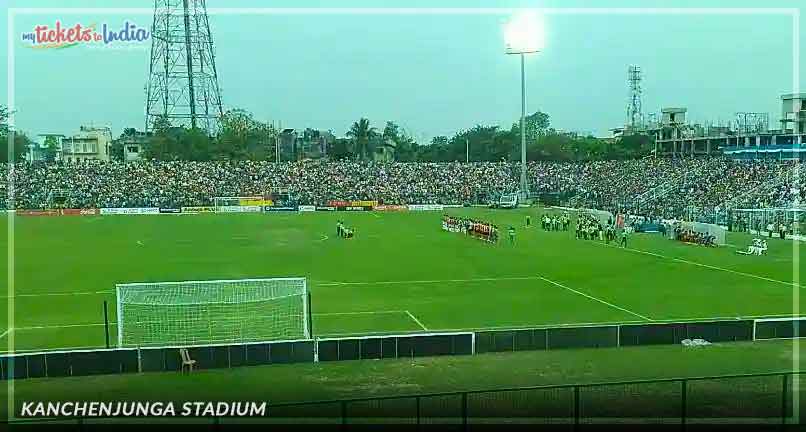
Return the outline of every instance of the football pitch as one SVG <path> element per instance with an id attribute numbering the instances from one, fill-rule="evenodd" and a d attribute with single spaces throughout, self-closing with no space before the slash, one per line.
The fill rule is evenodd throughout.
<path id="1" fill-rule="evenodd" d="M 2 352 L 105 347 L 103 304 L 107 300 L 113 346 L 115 338 L 115 285 L 122 283 L 285 277 L 306 277 L 312 300 L 313 333 L 316 337 L 626 323 L 675 322 L 689 320 L 784 317 L 800 314 L 802 284 L 797 277 L 804 252 L 791 241 L 769 239 L 769 255 L 758 257 L 737 255 L 736 248 L 744 249 L 752 237 L 746 234 L 729 233 L 727 247 L 709 248 L 670 241 L 657 234 L 633 234 L 627 248 L 574 238 L 573 232 L 545 232 L 537 224 L 543 209 L 498 210 L 462 208 L 445 212 L 491 221 L 501 228 L 516 227 L 516 243 L 510 244 L 505 235 L 495 246 L 461 234 L 441 230 L 441 212 L 345 212 L 113 216 L 13 217 L 13 224 L 0 235 L 2 245 L 13 252 L 2 268 L 13 262 L 13 284 L 6 284 L 5 298 L 9 303 L 0 316 L 0 346 Z M 356 238 L 343 239 L 336 236 L 337 219 L 356 229 Z M 530 214 L 534 225 L 525 229 L 525 215 Z"/>

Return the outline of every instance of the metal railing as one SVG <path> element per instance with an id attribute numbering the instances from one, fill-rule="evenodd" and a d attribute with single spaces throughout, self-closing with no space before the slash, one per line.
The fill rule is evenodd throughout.
<path id="1" fill-rule="evenodd" d="M 238 423 L 242 421 L 274 423 L 303 422 L 336 424 L 375 423 L 411 424 L 415 425 L 439 423 L 465 425 L 508 422 L 579 425 L 594 423 L 666 423 L 670 424 L 729 423 L 791 424 L 798 421 L 799 406 L 794 406 L 795 390 L 799 391 L 802 372 L 798 371 L 768 373 L 555 385 L 467 391 L 269 404 L 263 418 L 226 417 L 185 418 L 180 420 L 218 424 Z M 13 423 L 38 423 L 53 422 L 79 424 L 105 423 L 111 421 L 153 423 L 154 418 L 96 418 L 14 419 Z"/>

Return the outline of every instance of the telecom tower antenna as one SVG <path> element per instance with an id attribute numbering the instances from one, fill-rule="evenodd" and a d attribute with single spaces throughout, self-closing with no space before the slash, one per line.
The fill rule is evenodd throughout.
<path id="1" fill-rule="evenodd" d="M 216 68 L 213 42 L 208 19 L 205 0 L 155 0 L 152 34 L 152 42 L 146 104 L 146 130 L 152 130 L 155 120 L 164 116 L 173 126 L 196 127 L 212 135 L 216 131 L 223 112 Z"/>
<path id="2" fill-rule="evenodd" d="M 635 65 L 630 65 L 628 69 L 628 77 L 629 99 L 627 107 L 627 125 L 634 129 L 642 126 L 643 121 L 642 106 L 642 90 L 641 83 L 642 77 L 640 67 Z"/>

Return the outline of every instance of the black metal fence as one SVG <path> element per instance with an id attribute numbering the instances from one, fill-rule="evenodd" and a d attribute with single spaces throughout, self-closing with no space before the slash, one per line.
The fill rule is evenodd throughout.
<path id="1" fill-rule="evenodd" d="M 800 372 L 775 373 L 665 379 L 530 387 L 351 399 L 268 405 L 263 417 L 216 417 L 194 418 L 114 418 L 27 419 L 17 420 L 22 423 L 49 422 L 90 424 L 116 422 L 192 421 L 213 424 L 248 423 L 305 423 L 358 424 L 362 423 L 447 424 L 462 426 L 489 423 L 531 423 L 568 425 L 570 429 L 576 425 L 596 423 L 664 423 L 668 424 L 739 423 L 793 424 L 795 393 L 802 387 L 803 379 Z"/>
<path id="2" fill-rule="evenodd" d="M 727 320 L 667 323 L 647 323 L 573 327 L 559 327 L 451 333 L 417 333 L 397 335 L 332 338 L 310 340 L 188 347 L 189 352 L 199 369 L 209 369 L 287 363 L 453 355 L 467 355 L 480 353 L 575 348 L 593 348 L 666 344 L 678 344 L 685 339 L 701 338 L 710 342 L 727 342 L 799 337 L 804 319 Z M 178 347 L 134 349 L 130 348 L 75 351 L 50 351 L 0 356 L 0 379 L 15 379 L 141 372 L 155 372 L 177 370 L 181 367 Z"/>

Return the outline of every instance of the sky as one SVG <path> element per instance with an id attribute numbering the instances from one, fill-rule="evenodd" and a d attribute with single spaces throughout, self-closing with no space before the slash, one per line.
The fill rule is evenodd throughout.
<path id="1" fill-rule="evenodd" d="M 785 12 L 764 14 L 640 13 L 593 13 L 587 8 L 795 8 L 806 19 L 801 2 L 794 0 L 684 0 L 530 1 L 370 0 L 307 1 L 207 0 L 207 8 L 305 8 L 307 13 L 263 14 L 251 11 L 209 15 L 224 109 L 243 108 L 262 121 L 282 122 L 284 127 L 330 129 L 339 137 L 358 119 L 365 116 L 379 129 L 390 119 L 423 144 L 436 135 L 450 135 L 478 124 L 509 126 L 520 118 L 520 59 L 504 53 L 503 26 L 510 14 L 505 10 L 482 14 L 454 13 L 392 13 L 388 8 L 551 8 L 558 12 L 545 15 L 545 49 L 526 58 L 527 112 L 546 111 L 555 128 L 601 136 L 626 122 L 628 65 L 639 65 L 643 71 L 643 113 L 659 113 L 662 107 L 687 107 L 690 121 L 724 123 L 733 120 L 736 112 L 768 112 L 774 127 L 780 117 L 780 95 L 806 86 L 806 55 L 799 59 L 800 80 L 793 79 L 794 51 L 806 47 L 804 31 L 793 33 L 793 17 Z M 114 47 L 80 46 L 57 50 L 34 50 L 21 37 L 38 25 L 107 23 L 113 29 L 127 21 L 150 30 L 154 0 L 116 0 L 113 7 L 142 9 L 91 13 L 74 8 L 109 8 L 110 1 L 90 0 L 40 0 L 3 0 L 11 8 L 42 8 L 32 13 L 2 11 L 1 22 L 14 25 L 0 32 L 0 57 L 14 60 L 10 67 L 1 69 L 0 103 L 7 105 L 13 92 L 14 125 L 31 136 L 47 133 L 73 134 L 82 125 L 110 126 L 115 136 L 128 126 L 143 130 L 150 41 Z M 387 8 L 384 13 L 356 13 L 346 9 L 333 14 L 332 8 Z"/>

